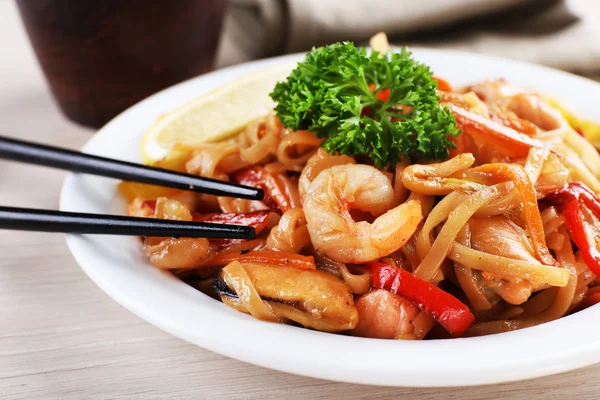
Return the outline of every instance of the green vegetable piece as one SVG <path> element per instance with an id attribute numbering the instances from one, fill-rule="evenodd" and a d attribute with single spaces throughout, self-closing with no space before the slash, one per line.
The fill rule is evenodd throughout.
<path id="1" fill-rule="evenodd" d="M 326 139 L 321 146 L 328 152 L 354 156 L 362 154 L 369 156 L 376 166 L 394 165 L 403 156 L 421 159 L 444 159 L 448 157 L 448 149 L 456 147 L 448 137 L 460 134 L 455 119 L 449 109 L 439 105 L 439 98 L 436 94 L 437 84 L 429 67 L 414 60 L 407 48 L 398 53 L 383 54 L 374 51 L 368 56 L 365 48 L 357 48 L 350 41 L 313 49 L 284 82 L 278 82 L 270 96 L 278 103 L 275 109 L 280 120 L 285 127 L 293 130 L 306 129 Z M 379 92 L 389 88 L 389 96 L 378 96 Z"/>

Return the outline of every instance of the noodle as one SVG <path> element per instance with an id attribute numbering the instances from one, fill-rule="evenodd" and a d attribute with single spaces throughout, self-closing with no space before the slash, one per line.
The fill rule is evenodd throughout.
<path id="1" fill-rule="evenodd" d="M 475 311 L 480 311 L 492 309 L 492 303 L 486 295 L 482 287 L 479 283 L 473 269 L 457 263 L 455 263 L 455 273 L 461 287 L 464 291 L 466 296 L 469 300 L 471 305 Z"/>
<path id="2" fill-rule="evenodd" d="M 558 289 L 557 287 L 551 287 L 540 292 L 535 296 L 534 296 L 524 304 L 522 305 L 523 311 L 521 315 L 522 318 L 528 318 L 540 314 L 548 308 L 549 308 L 553 301 L 556 297 Z"/>
<path id="3" fill-rule="evenodd" d="M 495 274 L 512 276 L 543 284 L 562 287 L 568 285 L 569 274 L 566 270 L 541 264 L 536 264 L 481 252 L 455 242 L 452 246 L 448 256 L 452 260 L 474 269 Z"/>
<path id="4" fill-rule="evenodd" d="M 315 252 L 315 258 L 318 268 L 328 272 L 343 280 L 349 287 L 352 293 L 359 294 L 365 293 L 369 290 L 371 283 L 371 277 L 369 271 L 367 270 L 359 274 L 353 274 L 344 263 L 335 261 L 324 255 L 318 252 Z"/>
<path id="5" fill-rule="evenodd" d="M 585 170 L 589 171 L 592 175 L 596 177 L 600 176 L 600 157 L 596 149 L 592 146 L 593 145 L 569 126 L 565 131 L 563 135 L 563 140 L 564 144 L 577 154 L 577 158 L 582 161 L 585 166 Z M 564 124 L 568 126 L 568 122 Z"/>
<path id="6" fill-rule="evenodd" d="M 568 313 L 572 311 L 578 307 L 587 295 L 589 291 L 588 287 L 587 286 L 583 286 L 580 288 L 578 288 L 574 296 L 571 304 L 568 311 L 566 312 Z"/>
<path id="7" fill-rule="evenodd" d="M 214 179 L 229 180 L 229 178 L 225 171 L 231 172 L 233 168 L 243 168 L 251 164 L 240 157 L 240 149 L 234 142 L 228 141 L 226 142 L 203 145 L 196 149 L 192 157 L 186 164 L 186 172 L 192 174 Z M 197 199 L 203 206 L 203 208 L 211 211 L 216 210 L 220 210 L 223 212 L 237 212 L 250 211 L 251 207 L 243 202 L 239 206 L 237 203 L 240 199 L 229 199 L 220 201 L 216 196 L 205 194 L 200 194 Z M 255 209 L 262 209 L 258 205 Z"/>
<path id="8" fill-rule="evenodd" d="M 230 197 L 216 196 L 217 203 L 222 213 L 244 213 L 262 210 L 269 210 L 269 207 L 261 201 L 242 199 L 234 198 Z"/>
<path id="9" fill-rule="evenodd" d="M 307 131 L 296 131 L 285 136 L 283 140 L 279 144 L 277 148 L 276 155 L 279 162 L 284 165 L 287 169 L 295 171 L 301 171 L 308 160 L 314 153 L 322 142 L 323 140 L 318 138 L 313 134 Z"/>
<path id="10" fill-rule="evenodd" d="M 457 279 L 460 286 L 469 300 L 471 305 L 475 311 L 482 311 L 492 309 L 492 303 L 486 294 L 476 275 L 472 269 L 455 261 L 454 268 Z M 457 242 L 470 247 L 470 229 L 468 224 L 466 224 L 457 236 Z"/>
<path id="11" fill-rule="evenodd" d="M 569 241 L 565 235 L 565 242 L 561 250 L 555 252 L 560 265 L 568 271 L 570 277 L 566 285 L 557 289 L 555 298 L 549 307 L 537 315 L 532 317 L 513 320 L 501 320 L 488 322 L 472 325 L 467 332 L 467 336 L 476 336 L 504 332 L 517 329 L 521 329 L 550 321 L 558 318 L 564 315 L 568 310 L 575 296 L 577 277 L 576 279 L 574 263 L 575 259 Z"/>
<path id="12" fill-rule="evenodd" d="M 342 278 L 349 287 L 352 293 L 358 294 L 362 294 L 366 293 L 370 289 L 371 279 L 370 274 L 368 270 L 360 274 L 354 274 L 350 272 L 345 264 L 341 263 L 339 265 Z"/>
<path id="13" fill-rule="evenodd" d="M 512 306 L 502 312 L 498 314 L 497 318 L 500 319 L 510 319 L 519 317 L 523 312 L 523 308 L 519 306 Z"/>
<path id="14" fill-rule="evenodd" d="M 394 199 L 393 206 L 399 205 L 406 201 L 409 194 L 408 190 L 402 181 L 404 169 L 409 165 L 409 161 L 407 158 L 403 158 L 396 166 L 395 168 L 393 185 L 394 191 Z"/>
<path id="15" fill-rule="evenodd" d="M 455 238 L 464 225 L 468 220 L 478 209 L 498 196 L 504 195 L 514 188 L 511 183 L 503 183 L 480 190 L 459 204 L 449 215 L 445 225 L 440 232 L 430 250 L 415 271 L 415 275 L 423 279 L 428 281 L 432 280 L 437 273 L 442 262 L 451 248 Z"/>
<path id="16" fill-rule="evenodd" d="M 240 150 L 235 143 L 227 142 L 205 145 L 204 145 L 195 151 L 193 157 L 186 163 L 186 171 L 191 174 L 198 175 L 209 178 L 222 179 L 228 180 L 222 168 L 225 165 L 224 160 L 233 155 L 240 155 Z"/>
<path id="17" fill-rule="evenodd" d="M 430 251 L 432 246 L 431 233 L 435 227 L 447 219 L 452 211 L 469 196 L 465 193 L 460 191 L 455 191 L 442 199 L 433 209 L 426 220 L 418 236 L 416 245 L 417 251 L 422 261 Z"/>
<path id="18" fill-rule="evenodd" d="M 582 182 L 596 193 L 600 192 L 600 183 L 597 178 L 586 166 L 583 161 L 579 158 L 574 150 L 560 143 L 552 147 L 556 151 L 562 156 L 561 159 L 562 163 L 568 168 L 572 180 Z"/>
<path id="19" fill-rule="evenodd" d="M 240 153 L 244 160 L 245 160 L 252 164 L 260 163 L 268 159 L 269 156 L 273 155 L 275 149 L 276 149 L 280 139 L 280 131 L 271 126 L 268 119 L 266 124 L 261 121 L 257 122 L 257 127 L 252 126 L 246 130 L 249 146 L 240 150 Z M 260 133 L 264 133 L 261 138 Z"/>
<path id="20" fill-rule="evenodd" d="M 302 208 L 292 208 L 283 214 L 277 226 L 272 229 L 267 239 L 267 248 L 271 250 L 300 253 L 299 252 L 310 244 L 310 240 L 303 211 Z"/>
<path id="21" fill-rule="evenodd" d="M 552 233 L 556 232 L 565 222 L 564 216 L 558 214 L 555 207 L 550 207 L 541 212 L 542 221 L 544 225 L 544 230 L 547 236 Z"/>
<path id="22" fill-rule="evenodd" d="M 418 339 L 423 339 L 427 334 L 431 330 L 435 324 L 435 319 L 425 312 L 421 311 L 413 320 L 414 332 L 414 336 Z"/>
<path id="23" fill-rule="evenodd" d="M 543 167 L 546 160 L 550 154 L 550 150 L 543 148 L 545 149 L 532 148 L 530 151 L 524 168 L 531 182 L 537 182 L 540 175 Z"/>
<path id="24" fill-rule="evenodd" d="M 520 197 L 517 190 L 513 189 L 512 191 L 489 202 L 476 211 L 474 215 L 480 217 L 500 215 L 513 216 L 519 214 L 520 202 Z"/>
<path id="25" fill-rule="evenodd" d="M 402 181 L 409 190 L 429 195 L 443 195 L 448 194 L 455 190 L 468 190 L 473 191 L 483 188 L 482 186 L 470 181 L 461 180 L 449 177 L 455 174 L 470 167 L 476 161 L 471 153 L 464 153 L 447 161 L 440 163 L 426 165 L 414 164 L 405 168 L 402 177 Z"/>
<path id="26" fill-rule="evenodd" d="M 600 156 L 592 144 L 570 126 L 560 112 L 538 95 L 498 80 L 489 80 L 457 92 L 439 91 L 440 101 L 453 112 L 462 130 L 445 160 L 420 160 L 418 152 L 402 157 L 396 165 L 368 160 L 369 149 L 343 154 L 329 154 L 322 146 L 324 139 L 307 130 L 286 130 L 274 113 L 251 122 L 236 135 L 225 140 L 193 146 L 176 145 L 158 166 L 205 177 L 261 188 L 265 197 L 260 201 L 203 194 L 129 182 L 120 183 L 119 190 L 127 199 L 129 216 L 188 221 L 215 221 L 255 227 L 256 237 L 250 240 L 143 237 L 143 249 L 152 265 L 171 272 L 180 279 L 232 307 L 263 320 L 296 324 L 323 331 L 400 340 L 416 340 L 444 337 L 441 328 L 456 336 L 446 318 L 467 315 L 466 337 L 499 333 L 539 325 L 600 302 L 600 280 L 589 256 L 600 242 L 600 214 L 584 201 L 576 207 L 559 196 L 582 184 L 600 194 Z M 572 216 L 579 209 L 581 222 Z"/>
<path id="27" fill-rule="evenodd" d="M 423 217 L 426 217 L 431 211 L 434 205 L 435 197 L 413 192 L 411 192 L 407 200 L 407 202 L 414 200 L 419 202 L 421 206 L 421 210 Z"/>

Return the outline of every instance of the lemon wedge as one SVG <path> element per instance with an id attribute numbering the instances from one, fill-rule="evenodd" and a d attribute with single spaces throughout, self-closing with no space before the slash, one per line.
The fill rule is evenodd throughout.
<path id="1" fill-rule="evenodd" d="M 275 104 L 269 95 L 278 81 L 284 80 L 295 67 L 295 62 L 277 65 L 231 81 L 202 96 L 196 98 L 161 116 L 147 132 L 142 139 L 141 150 L 143 161 L 147 164 L 154 164 L 163 159 L 175 145 L 194 146 L 207 142 L 222 140 L 237 132 L 249 122 L 267 114 L 274 108 Z"/>

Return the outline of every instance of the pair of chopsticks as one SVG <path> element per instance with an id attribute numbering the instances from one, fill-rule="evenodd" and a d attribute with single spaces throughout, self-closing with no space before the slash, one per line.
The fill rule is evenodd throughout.
<path id="1" fill-rule="evenodd" d="M 264 195 L 262 189 L 136 164 L 82 153 L 64 149 L 17 140 L 0 136 L 0 159 L 4 159 L 124 180 L 157 185 L 215 195 L 257 200 L 261 200 Z M 145 236 L 225 238 L 248 239 L 255 237 L 254 227 L 223 224 L 177 221 L 109 215 L 66 212 L 0 206 L 0 229 L 70 233 Z"/>

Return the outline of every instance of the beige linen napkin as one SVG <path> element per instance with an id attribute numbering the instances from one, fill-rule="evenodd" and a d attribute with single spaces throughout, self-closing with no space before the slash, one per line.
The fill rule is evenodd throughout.
<path id="1" fill-rule="evenodd" d="M 600 74 L 600 0 L 572 0 L 568 1 L 544 0 L 231 0 L 220 50 L 219 65 L 224 66 L 274 55 L 308 50 L 314 46 L 345 40 L 364 43 L 375 33 L 383 31 L 388 34 L 391 43 L 401 45 L 416 45 L 464 50 L 492 54 L 539 63 L 591 76 Z"/>

